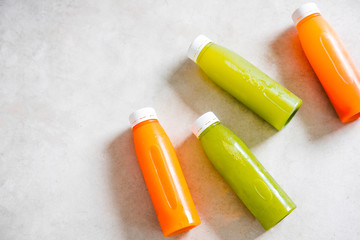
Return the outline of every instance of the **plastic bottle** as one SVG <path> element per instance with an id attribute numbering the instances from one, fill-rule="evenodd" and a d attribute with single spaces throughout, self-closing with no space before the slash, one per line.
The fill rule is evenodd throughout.
<path id="1" fill-rule="evenodd" d="M 188 57 L 200 66 L 200 67 L 214 82 L 265 120 L 278 130 L 281 130 L 292 118 L 300 107 L 302 103 L 300 99 L 246 60 L 237 54 L 225 48 L 214 43 L 205 36 L 200 35 L 191 44 L 188 51 Z"/>
<path id="2" fill-rule="evenodd" d="M 150 108 L 143 108 L 136 111 L 129 116 L 129 120 L 131 124 L 133 133 L 136 153 L 144 178 L 162 229 L 164 236 L 170 236 L 192 229 L 201 223 L 183 174 L 174 149 L 167 135 L 159 123 L 154 109 Z"/>
<path id="3" fill-rule="evenodd" d="M 233 132 L 220 123 L 219 119 L 210 111 L 197 119 L 192 126 L 192 130 L 195 136 L 199 139 L 204 150 L 213 165 L 251 212 L 258 220 L 265 230 L 272 228 L 296 208 L 295 204 L 265 169 L 248 148 Z"/>
<path id="4" fill-rule="evenodd" d="M 333 29 L 322 16 L 315 3 L 308 3 L 303 5 L 293 13 L 292 18 L 296 26 L 302 47 L 311 65 L 319 79 L 335 109 L 339 117 L 342 122 L 347 122 L 355 120 L 360 117 L 360 75 L 353 62 L 344 47 L 339 37 Z"/>

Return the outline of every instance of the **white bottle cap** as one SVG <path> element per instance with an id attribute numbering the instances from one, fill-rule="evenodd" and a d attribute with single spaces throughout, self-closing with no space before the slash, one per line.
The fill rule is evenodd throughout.
<path id="1" fill-rule="evenodd" d="M 187 54 L 190 59 L 196 63 L 197 58 L 201 51 L 208 43 L 212 42 L 210 39 L 203 35 L 200 35 L 196 37 L 191 44 L 188 50 L 188 52 Z"/>
<path id="2" fill-rule="evenodd" d="M 198 138 L 202 132 L 206 129 L 211 125 L 216 122 L 220 122 L 219 120 L 213 112 L 207 112 L 201 116 L 192 124 L 191 129 L 194 135 Z"/>
<path id="3" fill-rule="evenodd" d="M 129 121 L 131 125 L 131 129 L 132 128 L 136 125 L 144 121 L 151 119 L 158 119 L 156 113 L 154 109 L 150 107 L 145 107 L 147 108 L 142 108 L 132 113 L 129 117 Z"/>
<path id="4" fill-rule="evenodd" d="M 296 9 L 292 15 L 292 19 L 295 25 L 297 25 L 301 20 L 310 15 L 316 13 L 320 13 L 320 12 L 316 4 L 311 2 L 302 5 L 297 9 Z"/>

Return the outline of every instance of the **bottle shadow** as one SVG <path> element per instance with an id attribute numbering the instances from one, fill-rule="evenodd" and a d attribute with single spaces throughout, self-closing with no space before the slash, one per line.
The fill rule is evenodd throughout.
<path id="1" fill-rule="evenodd" d="M 304 101 L 298 113 L 305 126 L 310 139 L 316 139 L 335 131 L 344 126 L 339 119 L 326 94 L 305 55 L 302 49 L 300 41 L 297 35 L 297 31 L 295 27 L 289 27 L 273 40 L 270 45 L 270 53 L 268 57 L 268 60 L 278 67 L 278 71 L 280 75 L 279 79 L 287 88 L 298 96 Z"/>
<path id="2" fill-rule="evenodd" d="M 174 69 L 168 81 L 170 85 L 182 100 L 196 112 L 198 117 L 208 111 L 213 111 L 221 121 L 244 141 L 250 149 L 251 148 L 259 144 L 275 134 L 277 130 L 255 114 L 244 105 L 237 100 L 210 80 L 198 66 L 190 60 L 186 59 L 178 66 Z"/>
<path id="3" fill-rule="evenodd" d="M 180 146 L 176 147 L 176 151 L 185 177 L 195 204 L 203 224 L 211 227 L 211 228 L 220 239 L 254 239 L 265 232 L 260 224 L 240 200 L 221 176 L 216 170 L 206 156 L 197 138 L 191 134 Z"/>
<path id="4" fill-rule="evenodd" d="M 115 138 L 109 145 L 106 153 L 109 160 L 109 183 L 112 196 L 112 203 L 117 211 L 118 220 L 123 239 L 170 239 L 163 236 L 162 232 L 147 189 L 137 160 L 133 144 L 132 130 L 128 129 Z M 185 236 L 186 232 L 170 238 L 173 239 L 179 239 Z"/>

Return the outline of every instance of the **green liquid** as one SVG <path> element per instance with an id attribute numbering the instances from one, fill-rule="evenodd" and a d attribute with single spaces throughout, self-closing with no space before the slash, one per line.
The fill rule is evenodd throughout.
<path id="1" fill-rule="evenodd" d="M 200 67 L 214 82 L 233 96 L 277 129 L 280 130 L 290 121 L 302 104 L 302 100 L 275 81 L 253 65 L 237 54 L 225 48 L 210 42 L 200 53 L 197 59 L 197 63 Z"/>
<path id="2" fill-rule="evenodd" d="M 250 211 L 258 220 L 265 230 L 272 228 L 292 211 L 296 208 L 295 204 L 276 182 L 251 152 L 245 144 L 230 130 L 220 123 L 216 122 L 206 129 L 199 137 L 204 150 L 206 154 L 214 166 Z"/>

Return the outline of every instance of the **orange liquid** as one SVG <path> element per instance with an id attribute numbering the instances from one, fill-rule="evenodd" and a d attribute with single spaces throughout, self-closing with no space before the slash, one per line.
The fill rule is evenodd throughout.
<path id="1" fill-rule="evenodd" d="M 360 117 L 360 75 L 349 55 L 340 40 L 337 34 L 327 22 L 318 12 L 303 19 L 297 24 L 297 28 L 302 47 L 311 65 L 320 81 L 342 122 L 347 122 L 355 120 Z"/>
<path id="2" fill-rule="evenodd" d="M 153 118 L 135 125 L 133 129 L 135 149 L 140 166 L 149 192 L 164 235 L 169 236 L 177 234 L 191 229 L 200 224 L 200 220 L 184 177 L 174 149 L 168 137 L 158 121 Z"/>

